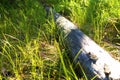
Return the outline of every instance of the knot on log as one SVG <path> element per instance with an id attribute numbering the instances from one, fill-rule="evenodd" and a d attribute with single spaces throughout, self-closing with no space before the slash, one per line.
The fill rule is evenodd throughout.
<path id="1" fill-rule="evenodd" d="M 105 75 L 108 80 L 112 80 L 109 78 L 109 76 L 111 73 L 111 72 L 108 65 L 106 64 L 104 64 L 104 71 Z"/>
<path id="2" fill-rule="evenodd" d="M 88 54 L 89 59 L 93 61 L 93 63 L 97 63 L 96 62 L 98 59 L 98 57 L 90 52 Z"/>

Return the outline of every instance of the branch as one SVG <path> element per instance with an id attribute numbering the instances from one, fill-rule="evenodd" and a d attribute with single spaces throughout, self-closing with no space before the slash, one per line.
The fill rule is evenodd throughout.
<path id="1" fill-rule="evenodd" d="M 109 53 L 103 49 L 98 45 L 91 39 L 80 30 L 78 29 L 76 25 L 75 25 L 64 17 L 54 11 L 53 11 L 55 22 L 58 27 L 61 28 L 62 32 L 63 30 L 65 34 L 63 35 L 66 35 L 66 40 L 68 44 L 70 49 L 71 49 L 72 58 L 74 59 L 80 50 L 81 50 L 80 54 L 78 56 L 75 60 L 75 63 L 80 62 L 80 63 L 82 66 L 88 78 L 89 79 L 90 79 L 97 75 L 97 78 L 94 80 L 108 80 L 113 79 L 111 80 L 120 79 L 120 63 L 118 61 L 111 57 Z M 48 10 L 51 8 L 47 7 L 47 11 Z"/>

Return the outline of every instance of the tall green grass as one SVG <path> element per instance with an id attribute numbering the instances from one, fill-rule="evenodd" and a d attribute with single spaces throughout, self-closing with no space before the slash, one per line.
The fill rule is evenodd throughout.
<path id="1" fill-rule="evenodd" d="M 91 37 L 98 43 L 99 43 L 108 35 L 112 33 L 109 33 L 113 31 L 108 32 L 107 31 L 106 32 L 107 28 L 112 29 L 115 34 L 114 35 L 110 35 L 109 37 L 113 36 L 118 37 L 116 36 L 120 33 L 115 33 L 115 31 L 117 31 L 114 26 L 115 26 L 120 30 L 117 24 L 119 24 L 119 19 L 120 15 L 118 14 L 120 14 L 119 10 L 120 10 L 119 6 L 120 1 L 118 0 L 114 1 L 110 0 L 81 0 L 77 1 L 73 0 L 64 0 L 60 2 L 60 4 L 55 6 L 55 7 L 58 12 L 63 12 L 61 13 L 67 17 L 68 15 L 68 19 L 69 19 L 74 23 L 79 26 L 79 28 L 83 30 L 83 32 L 84 32 Z M 108 39 L 111 40 L 111 39 L 112 38 Z M 107 33 L 107 35 L 105 34 Z"/>
<path id="2" fill-rule="evenodd" d="M 88 35 L 98 43 L 100 43 L 105 40 L 113 42 L 118 45 L 120 45 L 120 27 L 119 29 L 120 21 L 120 1 L 118 0 L 112 1 L 114 0 L 98 0 L 100 1 L 94 0 L 45 0 L 47 1 L 42 0 L 38 1 L 39 0 L 27 0 L 23 1 L 15 0 L 12 2 L 6 0 L 2 0 L 0 4 L 0 70 L 0 79 L 10 79 L 23 80 L 21 79 L 30 80 L 49 80 L 54 79 L 52 80 L 60 79 L 75 80 L 73 79 L 79 80 L 80 78 L 76 72 L 72 62 L 70 60 L 67 55 L 69 52 L 68 48 L 67 50 L 64 43 L 63 44 L 64 38 L 61 32 L 57 31 L 56 26 L 52 17 L 51 15 L 48 20 L 47 18 L 46 20 L 46 13 L 43 7 L 43 4 L 47 4 L 53 6 L 56 11 L 70 20 L 76 25 L 85 33 Z M 80 67 L 84 76 L 81 80 L 83 79 L 87 79 L 87 78 L 84 71 L 80 65 Z M 93 79 L 95 78 L 94 76 Z"/>

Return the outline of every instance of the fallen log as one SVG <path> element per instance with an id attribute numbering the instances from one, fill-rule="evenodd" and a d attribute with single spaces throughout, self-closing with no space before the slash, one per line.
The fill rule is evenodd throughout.
<path id="1" fill-rule="evenodd" d="M 80 62 L 80 63 L 82 66 L 88 79 L 90 79 L 97 75 L 96 79 L 93 80 L 120 80 L 120 62 L 111 57 L 110 54 L 98 45 L 91 39 L 80 30 L 79 31 L 78 27 L 64 17 L 54 11 L 53 12 L 53 13 L 56 25 L 60 28 L 61 28 L 62 31 L 64 31 L 64 35 L 66 35 L 66 39 L 68 44 L 70 49 L 71 49 L 71 53 L 73 60 L 79 52 L 80 52 L 80 53 L 76 59 L 75 58 L 75 63 Z M 46 11 L 48 12 L 50 11 L 50 7 L 46 7 Z"/>

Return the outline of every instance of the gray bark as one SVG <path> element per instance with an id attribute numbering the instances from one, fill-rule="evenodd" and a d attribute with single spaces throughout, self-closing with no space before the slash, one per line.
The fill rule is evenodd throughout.
<path id="1" fill-rule="evenodd" d="M 87 79 L 90 79 L 97 75 L 97 78 L 94 80 L 119 80 L 120 78 L 120 62 L 111 57 L 109 53 L 102 48 L 86 35 L 80 30 L 79 31 L 78 27 L 64 17 L 54 11 L 53 10 L 55 22 L 59 28 L 61 28 L 62 32 L 63 30 L 64 32 L 65 37 L 66 35 L 67 43 L 69 42 L 69 47 L 71 50 L 72 58 L 74 59 L 75 57 L 79 52 L 81 50 L 80 54 L 78 56 L 75 60 L 75 63 L 80 62 L 80 63 L 82 66 L 85 72 L 87 77 L 89 78 Z M 49 10 L 49 7 L 46 7 L 47 11 Z"/>

